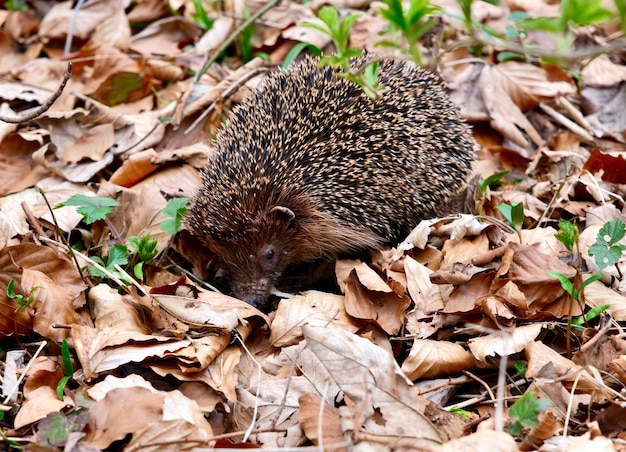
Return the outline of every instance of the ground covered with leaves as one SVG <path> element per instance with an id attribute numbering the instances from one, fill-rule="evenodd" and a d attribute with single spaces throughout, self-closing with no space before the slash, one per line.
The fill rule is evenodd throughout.
<path id="1" fill-rule="evenodd" d="M 86 451 L 91 450 L 186 450 L 217 447 L 321 448 L 328 450 L 626 450 L 626 343 L 622 327 L 626 321 L 624 221 L 626 116 L 626 4 L 619 0 L 518 1 L 425 0 L 371 2 L 367 0 L 292 2 L 157 0 L 89 0 L 78 3 L 10 0 L 0 12 L 0 322 L 2 370 L 1 433 L 5 449 Z M 343 260 L 336 263 L 337 291 L 308 291 L 282 301 L 268 314 L 206 287 L 213 276 L 208 256 L 181 223 L 186 200 L 200 184 L 198 172 L 213 149 L 212 136 L 231 110 L 270 71 L 287 64 L 300 53 L 336 54 L 335 65 L 364 49 L 408 58 L 438 73 L 479 143 L 467 213 L 424 221 L 399 246 L 375 252 L 370 260 Z M 355 78 L 371 96 L 377 95 L 375 83 Z"/>

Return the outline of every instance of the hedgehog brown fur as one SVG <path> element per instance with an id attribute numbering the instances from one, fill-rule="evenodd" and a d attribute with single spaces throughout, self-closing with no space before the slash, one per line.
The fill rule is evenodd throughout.
<path id="1" fill-rule="evenodd" d="M 218 132 L 216 142 L 217 151 L 203 172 L 203 185 L 192 200 L 187 217 L 188 227 L 221 259 L 234 295 L 262 308 L 284 273 L 295 264 L 326 259 L 368 250 L 404 237 L 420 220 L 431 216 L 462 190 L 471 171 L 474 142 L 468 127 L 434 75 L 407 61 L 386 58 L 380 62 L 379 81 L 385 88 L 378 100 L 369 99 L 359 86 L 338 76 L 330 67 L 319 68 L 319 59 L 308 58 L 285 71 L 268 76 L 252 96 L 234 110 L 227 124 Z M 354 67 L 363 64 L 364 57 L 353 61 Z"/>

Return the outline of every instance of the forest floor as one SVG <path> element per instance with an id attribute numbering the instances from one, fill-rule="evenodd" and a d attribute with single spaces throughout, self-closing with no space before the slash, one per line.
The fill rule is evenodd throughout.
<path id="1" fill-rule="evenodd" d="M 622 1 L 576 0 L 424 1 L 314 0 L 310 2 L 111 0 L 68 2 L 10 0 L 0 12 L 0 324 L 2 376 L 0 422 L 4 450 L 146 450 L 171 451 L 255 447 L 296 450 L 626 450 L 626 308 L 624 200 L 626 183 L 626 6 Z M 335 268 L 340 291 L 311 290 L 280 301 L 275 312 L 263 313 L 243 302 L 207 289 L 207 257 L 181 223 L 185 202 L 201 184 L 199 172 L 214 149 L 212 140 L 223 121 L 269 72 L 289 63 L 297 52 L 317 52 L 327 55 L 341 49 L 391 54 L 413 60 L 437 73 L 473 131 L 477 147 L 468 213 L 422 221 L 401 245 L 375 252 L 371 260 L 340 260 Z"/>

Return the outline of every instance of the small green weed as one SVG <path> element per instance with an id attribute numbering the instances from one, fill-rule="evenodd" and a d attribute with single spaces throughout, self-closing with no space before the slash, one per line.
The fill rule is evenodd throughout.
<path id="1" fill-rule="evenodd" d="M 536 426 L 538 423 L 538 415 L 547 408 L 551 403 L 547 400 L 538 399 L 533 392 L 527 392 L 510 407 L 509 414 L 510 418 L 514 420 L 514 422 L 508 426 L 510 433 L 515 436 L 520 436 L 524 428 L 530 428 Z"/>
<path id="2" fill-rule="evenodd" d="M 621 219 L 617 218 L 604 224 L 597 234 L 596 242 L 589 248 L 589 255 L 594 257 L 595 262 L 601 270 L 617 263 L 620 259 L 626 247 L 626 245 L 617 243 L 622 240 L 626 234 L 626 228 L 624 223 Z"/>
<path id="3" fill-rule="evenodd" d="M 161 229 L 171 235 L 175 235 L 181 227 L 183 222 L 183 216 L 186 210 L 186 207 L 189 201 L 189 198 L 182 197 L 180 198 L 173 198 L 168 201 L 163 211 L 163 212 L 168 218 L 159 225 Z"/>
<path id="4" fill-rule="evenodd" d="M 12 278 L 7 285 L 7 297 L 12 300 L 14 300 L 19 304 L 15 311 L 16 312 L 22 311 L 28 307 L 33 303 L 34 299 L 34 290 L 42 288 L 41 286 L 36 286 L 31 289 L 29 293 L 28 298 L 21 294 L 16 294 L 14 291 L 14 284 L 15 282 Z"/>

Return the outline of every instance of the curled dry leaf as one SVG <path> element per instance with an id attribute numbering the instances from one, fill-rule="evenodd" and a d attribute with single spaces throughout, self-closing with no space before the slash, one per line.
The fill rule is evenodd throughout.
<path id="1" fill-rule="evenodd" d="M 192 445 L 206 444 L 213 435 L 210 426 L 194 401 L 188 399 L 177 390 L 168 392 L 150 390 L 143 387 L 121 387 L 109 391 L 104 398 L 94 403 L 90 408 L 90 418 L 87 436 L 84 439 L 86 446 L 100 450 L 107 448 L 115 441 L 120 440 L 129 435 L 133 435 L 128 447 L 132 448 L 147 444 L 161 444 L 159 450 L 169 451 L 184 450 Z M 119 414 L 132 412 L 132 416 Z M 166 448 L 165 444 L 175 445 Z"/>
<path id="2" fill-rule="evenodd" d="M 407 288 L 410 295 L 411 299 L 415 304 L 418 311 L 425 314 L 431 314 L 442 309 L 444 305 L 442 293 L 442 286 L 431 283 L 430 275 L 434 272 L 407 255 L 404 259 L 404 266 L 407 279 Z"/>
<path id="3" fill-rule="evenodd" d="M 344 442 L 345 436 L 341 427 L 341 420 L 338 409 L 325 403 L 320 397 L 315 394 L 309 393 L 300 397 L 298 401 L 300 407 L 298 416 L 300 425 L 304 431 L 305 435 L 309 438 L 314 445 L 323 445 L 328 446 Z M 339 451 L 348 449 L 335 449 Z"/>
<path id="4" fill-rule="evenodd" d="M 460 345 L 452 342 L 423 339 L 416 339 L 407 358 L 402 365 L 402 369 L 409 379 L 414 380 L 421 378 L 434 378 L 444 376 L 453 375 L 462 371 L 472 369 L 476 367 L 476 363 L 471 354 Z"/>
<path id="5" fill-rule="evenodd" d="M 355 333 L 361 327 L 347 314 L 343 296 L 314 291 L 308 291 L 289 299 L 281 300 L 272 323 L 269 342 L 276 347 L 283 347 L 294 344 L 300 341 L 303 335 L 301 327 L 305 325 L 324 327 L 332 329 L 338 328 Z"/>
<path id="6" fill-rule="evenodd" d="M 514 354 L 525 349 L 528 343 L 534 341 L 541 331 L 543 323 L 535 323 L 514 328 L 512 332 L 506 331 L 499 331 L 485 336 L 468 339 L 468 346 L 474 357 L 480 361 L 485 362 L 488 356 L 502 356 Z"/>
<path id="7" fill-rule="evenodd" d="M 343 289 L 345 293 L 345 304 L 347 313 L 355 318 L 374 322 L 389 334 L 396 334 L 403 325 L 405 312 L 410 304 L 411 300 L 403 294 L 396 294 L 382 279 L 376 272 L 364 264 L 359 264 L 352 269 L 346 278 L 342 277 L 345 267 L 338 262 L 338 281 L 343 281 Z"/>
<path id="8" fill-rule="evenodd" d="M 240 322 L 245 323 L 245 319 L 254 316 L 262 317 L 267 323 L 267 316 L 250 305 L 238 299 L 214 292 L 201 292 L 196 300 L 186 297 L 163 295 L 154 295 L 153 298 L 168 312 L 178 319 L 195 326 L 208 326 L 221 329 L 226 333 L 236 328 Z"/>
<path id="9" fill-rule="evenodd" d="M 491 126 L 505 137 L 520 148 L 520 151 L 524 157 L 531 158 L 532 154 L 529 150 L 531 144 L 525 137 L 529 137 L 534 144 L 539 147 L 544 145 L 544 140 L 503 88 L 502 85 L 494 83 L 492 73 L 493 69 L 489 66 L 485 65 L 481 73 L 478 84 L 485 105 L 489 114 Z"/>
<path id="10" fill-rule="evenodd" d="M 360 424 L 365 433 L 375 435 L 378 441 L 384 441 L 389 445 L 410 444 L 416 447 L 432 447 L 442 441 L 443 435 L 424 415 L 424 402 L 411 389 L 410 382 L 401 370 L 391 354 L 367 340 L 338 329 L 331 337 L 325 328 L 304 326 L 303 330 L 308 347 L 316 354 L 335 382 L 341 389 L 355 404 L 352 408 L 355 414 L 361 413 Z"/>
<path id="11" fill-rule="evenodd" d="M 578 380 L 577 391 L 592 391 L 597 390 L 603 386 L 602 380 L 599 376 L 594 374 L 592 369 L 586 369 L 561 355 L 543 343 L 535 341 L 529 343 L 525 349 L 526 357 L 528 361 L 528 365 L 525 377 L 530 379 L 543 377 L 543 372 L 550 371 L 556 371 L 557 375 L 550 375 L 551 378 L 555 378 L 560 377 L 564 384 L 569 388 L 574 381 Z"/>

